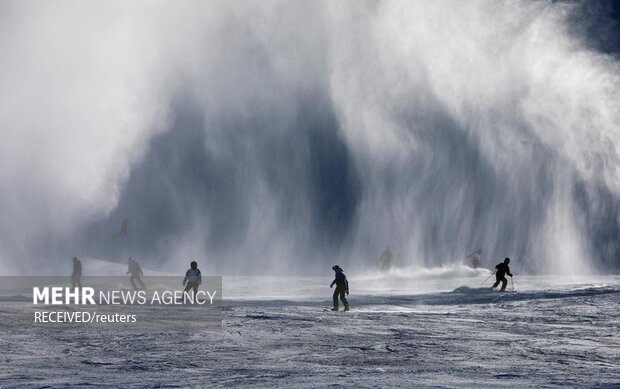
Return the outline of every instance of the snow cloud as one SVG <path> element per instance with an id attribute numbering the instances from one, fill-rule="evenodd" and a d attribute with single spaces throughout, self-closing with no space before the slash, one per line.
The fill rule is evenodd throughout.
<path id="1" fill-rule="evenodd" d="M 193 257 L 215 272 L 257 272 L 318 270 L 337 262 L 348 268 L 373 266 L 387 244 L 401 266 L 433 266 L 459 262 L 470 252 L 482 247 L 487 266 L 505 256 L 514 257 L 523 271 L 576 273 L 594 271 L 601 263 L 615 266 L 620 250 L 620 126 L 620 70 L 614 54 L 598 52 L 587 31 L 573 28 L 605 17 L 605 6 L 585 14 L 588 3 L 477 0 L 465 2 L 441 0 L 437 1 L 295 2 L 288 1 L 156 2 L 3 2 L 0 6 L 0 273 L 55 269 L 76 254 L 124 262 L 129 254 L 152 266 L 180 268 Z M 122 219 L 129 220 L 128 237 L 119 233 Z"/>

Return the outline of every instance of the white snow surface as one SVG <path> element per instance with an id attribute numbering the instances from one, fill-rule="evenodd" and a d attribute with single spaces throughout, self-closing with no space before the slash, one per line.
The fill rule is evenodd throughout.
<path id="1" fill-rule="evenodd" d="M 116 330 L 47 332 L 28 328 L 4 330 L 0 333 L 0 387 L 64 387 L 68 386 L 125 387 L 324 387 L 328 386 L 381 387 L 620 387 L 620 343 L 619 328 L 620 276 L 568 278 L 544 276 L 514 276 L 515 293 L 501 293 L 489 290 L 492 279 L 481 285 L 490 272 L 483 269 L 438 269 L 425 272 L 398 270 L 385 274 L 349 274 L 351 312 L 331 312 L 331 277 L 224 277 L 224 310 L 222 331 L 195 332 L 131 332 Z M 0 311 L 2 322 L 11 319 L 4 306 Z"/>

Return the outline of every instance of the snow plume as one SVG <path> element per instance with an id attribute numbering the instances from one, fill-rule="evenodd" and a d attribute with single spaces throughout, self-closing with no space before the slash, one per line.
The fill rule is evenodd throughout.
<path id="1" fill-rule="evenodd" d="M 620 70 L 613 49 L 590 40 L 592 25 L 610 25 L 606 2 L 485 1 L 356 2 L 227 1 L 219 2 L 57 2 L 50 4 L 10 1 L 0 5 L 0 206 L 0 257 L 3 273 L 67 266 L 73 254 L 124 262 L 130 254 L 154 267 L 183 268 L 193 258 L 208 272 L 253 273 L 319 271 L 336 262 L 348 268 L 372 268 L 386 245 L 391 245 L 397 266 L 438 266 L 457 262 L 480 247 L 487 267 L 508 255 L 520 271 L 575 273 L 594 271 L 602 264 L 616 266 L 620 248 L 620 120 Z M 120 232 L 123 219 L 129 220 L 126 234 Z"/>
<path id="2" fill-rule="evenodd" d="M 143 17 L 149 17 L 149 11 L 128 10 L 123 4 L 69 2 L 56 4 L 14 1 L 0 4 L 0 50 L 2 54 L 0 80 L 0 253 L 5 274 L 16 268 L 39 268 L 44 261 L 53 266 L 57 260 L 64 259 L 70 265 L 70 256 L 81 254 L 77 246 L 84 223 L 103 217 L 115 208 L 132 166 L 146 150 L 146 140 L 163 128 L 167 107 L 166 97 L 161 91 L 162 70 L 156 67 L 158 49 L 147 26 L 138 22 Z"/>

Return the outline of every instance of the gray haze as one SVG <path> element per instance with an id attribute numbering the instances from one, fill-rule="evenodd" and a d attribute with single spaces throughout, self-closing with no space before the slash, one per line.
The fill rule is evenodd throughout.
<path id="1" fill-rule="evenodd" d="M 620 252 L 620 69 L 618 59 L 617 24 L 607 2 L 455 1 L 312 2 L 308 1 L 136 2 L 51 2 L 1 1 L 0 12 L 0 273 L 66 268 L 73 255 L 123 262 L 132 254 L 148 268 L 184 269 L 190 259 L 197 259 L 208 273 L 257 273 L 323 271 L 335 262 L 350 270 L 375 266 L 381 251 L 389 244 L 399 266 L 440 266 L 462 261 L 465 255 L 482 247 L 486 266 L 506 256 L 517 258 L 521 272 L 573 274 L 600 270 L 603 263 L 617 269 Z M 123 219 L 129 220 L 127 237 L 120 233 Z"/>

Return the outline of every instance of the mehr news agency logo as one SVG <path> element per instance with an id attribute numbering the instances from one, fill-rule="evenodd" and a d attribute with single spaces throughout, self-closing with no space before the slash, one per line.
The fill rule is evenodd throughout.
<path id="1" fill-rule="evenodd" d="M 33 305 L 69 306 L 73 305 L 90 306 L 162 306 L 213 305 L 218 290 L 192 290 L 188 291 L 172 290 L 152 291 L 148 293 L 144 290 L 101 290 L 97 291 L 92 287 L 33 287 Z M 107 314 L 103 315 L 85 311 L 35 311 L 34 323 L 62 323 L 66 322 L 87 323 L 134 323 L 138 320 L 136 314 Z"/>
<path id="2" fill-rule="evenodd" d="M 33 304 L 58 305 L 135 305 L 144 305 L 148 304 L 153 305 L 176 305 L 197 304 L 202 305 L 208 303 L 212 305 L 217 291 L 199 290 L 194 293 L 183 291 L 172 291 L 168 290 L 162 291 L 154 291 L 150 298 L 144 290 L 133 291 L 117 290 L 99 291 L 99 293 L 95 293 L 95 289 L 91 287 L 41 287 L 33 287 Z"/>

